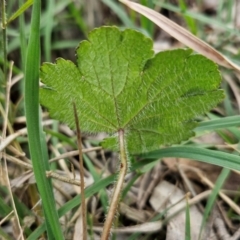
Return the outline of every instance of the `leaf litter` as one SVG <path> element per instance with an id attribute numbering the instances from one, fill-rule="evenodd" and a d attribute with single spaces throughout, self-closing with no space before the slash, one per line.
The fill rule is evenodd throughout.
<path id="1" fill-rule="evenodd" d="M 148 190 L 148 185 L 145 185 L 145 187 L 141 187 L 141 185 L 139 185 L 138 179 L 127 195 L 126 199 L 124 200 L 128 205 L 129 201 L 135 211 L 135 207 L 134 203 L 137 198 L 138 197 L 133 195 L 139 192 L 139 187 L 143 188 L 143 193 L 147 188 Z M 170 182 L 177 181 L 177 184 L 179 184 L 178 173 L 179 172 L 175 171 L 173 172 L 170 168 L 170 172 L 167 165 L 167 170 L 165 165 L 166 161 L 165 160 L 163 164 L 161 163 L 162 168 L 166 171 L 162 177 L 163 179 L 167 179 Z M 197 193 L 204 191 L 205 187 L 203 186 L 199 186 L 197 182 L 201 182 L 201 180 L 197 179 L 196 175 L 194 176 L 188 176 L 190 180 L 194 183 L 194 187 L 200 191 Z M 207 170 L 207 175 L 210 176 L 214 171 L 214 167 L 209 168 L 211 167 L 201 168 L 202 164 L 200 162 L 197 167 L 199 169 L 205 174 Z M 225 226 L 222 226 L 222 230 L 225 229 L 226 231 L 226 225 L 229 226 L 227 230 L 234 234 L 234 230 L 236 230 L 236 225 L 231 223 L 230 221 L 225 221 Z M 117 159 L 111 155 L 109 151 L 105 152 L 107 158 L 107 162 L 103 161 L 105 163 L 113 162 Z M 144 211 L 148 212 L 147 216 L 154 214 L 150 209 L 148 205 L 148 202 L 145 202 L 143 207 Z M 233 186 L 232 183 L 236 183 L 239 182 L 237 175 L 235 179 L 230 179 L 227 181 L 228 185 L 226 188 Z M 96 165 L 96 170 L 97 168 L 99 172 L 103 171 L 101 170 L 103 169 L 98 167 L 103 164 L 101 163 L 100 165 L 101 158 L 98 153 L 97 159 L 96 157 L 95 161 L 99 161 L 99 164 Z M 132 232 L 140 231 L 141 229 L 145 229 L 147 232 L 147 225 L 139 225 L 138 229 L 137 226 Z M 100 211 L 98 208 L 97 213 L 93 210 L 92 212 L 95 217 L 95 222 L 97 218 L 98 220 L 99 218 L 101 209 Z M 65 217 L 67 221 L 63 224 L 65 224 L 67 229 L 71 229 L 71 222 L 68 226 L 67 223 L 69 223 L 69 216 L 65 216 Z M 11 176 L 16 175 L 16 169 L 11 166 L 10 167 L 10 174 Z M 188 161 L 185 165 L 191 167 L 194 162 L 192 161 Z M 222 214 L 226 209 L 222 202 L 220 202 L 221 206 L 225 208 L 223 209 L 222 207 Z M 68 146 L 66 146 L 68 147 L 63 146 L 63 148 L 67 151 L 72 148 Z M 131 179 L 132 176 L 134 176 L 134 173 L 128 175 L 127 180 Z M 159 239 L 166 239 L 164 238 L 163 238 L 158 234 L 154 236 Z M 233 194 L 231 195 L 236 196 L 236 191 L 235 191 L 231 193 L 230 192 L 227 194 Z M 131 222 L 129 223 L 125 221 L 124 220 L 124 225 L 131 225 Z M 59 129 L 61 129 L 66 126 L 61 124 Z M 162 181 L 159 177 L 154 180 L 157 181 Z M 138 209 L 139 213 L 143 213 L 142 210 Z M 184 186 L 180 186 L 180 189 L 184 189 Z M 231 239 L 237 239 L 234 235 Z M 234 149 L 237 151 L 237 147 L 235 145 Z M 120 213 L 124 216 L 124 211 Z M 121 229 L 121 231 L 125 232 L 125 229 Z M 217 33 L 215 39 L 218 39 Z M 94 240 L 96 238 L 97 240 L 97 236 L 94 236 Z M 27 188 L 24 188 L 24 193 L 26 193 L 25 190 Z M 133 223 L 137 224 L 137 220 Z M 231 150 L 228 147 L 227 151 Z M 66 158 L 66 155 L 61 157 Z M 98 195 L 97 197 L 97 201 L 99 200 Z M 158 233 L 160 228 L 158 226 Z M 149 232 L 151 232 L 151 230 L 149 227 Z M 233 43 L 230 40 L 229 43 Z M 84 145 L 86 145 L 86 142 L 84 142 Z M 56 182 L 56 179 L 52 181 Z M 61 184 L 61 187 L 63 187 L 63 184 Z M 128 232 L 131 232 L 130 228 Z M 69 239 L 73 239 L 70 236 Z M 238 231 L 237 230 L 235 235 L 236 235 Z M 232 102 L 234 103 L 234 98 Z M 225 239 L 229 239 L 227 238 L 222 238 Z M 25 159 L 23 158 L 21 157 L 21 159 Z M 5 144 L 8 145 L 9 143 Z M 5 146 L 2 147 L 5 148 Z M 167 159 L 170 160 L 172 159 Z M 141 181 L 141 176 L 140 179 Z M 234 190 L 236 189 L 235 187 Z M 146 221 L 147 223 L 147 218 Z"/>

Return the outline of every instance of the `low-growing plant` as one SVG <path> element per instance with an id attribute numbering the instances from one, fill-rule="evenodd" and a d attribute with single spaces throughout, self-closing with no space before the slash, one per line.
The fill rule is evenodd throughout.
<path id="1" fill-rule="evenodd" d="M 41 103 L 49 109 L 51 116 L 75 128 L 79 119 L 82 131 L 92 134 L 107 132 L 109 136 L 100 143 L 104 147 L 120 153 L 119 172 L 101 179 L 101 175 L 87 156 L 83 155 L 86 167 L 94 178 L 94 183 L 85 189 L 84 194 L 72 198 L 57 209 L 51 181 L 48 176 L 80 185 L 77 180 L 63 177 L 50 170 L 50 163 L 39 107 L 39 74 L 40 58 L 50 62 L 52 50 L 75 47 L 81 36 L 72 41 L 51 38 L 51 36 L 59 36 L 58 32 L 66 27 L 74 19 L 83 35 L 87 36 L 87 24 L 80 12 L 85 9 L 76 3 L 65 1 L 50 1 L 41 8 L 41 0 L 18 1 L 19 9 L 7 19 L 5 12 L 5 1 L 0 1 L 1 13 L 2 50 L 0 54 L 0 62 L 4 68 L 0 69 L 1 95 L 1 101 L 5 106 L 5 112 L 1 110 L 3 118 L 3 131 L 0 147 L 1 153 L 12 140 L 11 127 L 5 139 L 8 123 L 15 114 L 17 109 L 21 110 L 16 116 L 22 116 L 23 106 L 13 103 L 14 107 L 8 108 L 11 104 L 10 91 L 11 81 L 12 63 L 8 64 L 7 57 L 12 58 L 13 49 L 21 49 L 21 65 L 24 69 L 24 81 L 25 89 L 19 88 L 19 97 L 25 101 L 25 112 L 31 164 L 24 165 L 19 159 L 16 163 L 33 171 L 37 186 L 29 193 L 29 197 L 37 196 L 31 207 L 41 200 L 42 210 L 39 215 L 44 216 L 44 221 L 40 222 L 28 229 L 22 224 L 25 216 L 20 213 L 22 209 L 30 207 L 27 203 L 20 205 L 25 200 L 13 195 L 10 184 L 8 190 L 12 205 L 0 198 L 0 217 L 6 218 L 14 209 L 14 216 L 18 220 L 19 239 L 38 240 L 46 230 L 48 239 L 63 239 L 67 237 L 66 231 L 62 227 L 58 219 L 80 205 L 84 206 L 84 197 L 89 198 L 95 194 L 100 196 L 101 206 L 108 214 L 101 239 L 108 238 L 119 201 L 125 197 L 132 184 L 144 173 L 148 171 L 163 157 L 178 157 L 198 160 L 224 167 L 205 206 L 199 237 L 203 234 L 205 225 L 218 195 L 231 169 L 240 170 L 238 153 L 225 148 L 216 150 L 205 149 L 219 147 L 212 144 L 194 144 L 192 140 L 181 142 L 193 136 L 195 131 L 198 136 L 208 131 L 215 131 L 229 144 L 236 150 L 232 145 L 239 141 L 239 116 L 230 116 L 237 112 L 226 82 L 222 85 L 226 90 L 225 104 L 221 110 L 225 117 L 208 113 L 209 121 L 200 121 L 206 117 L 196 118 L 215 106 L 223 97 L 223 91 L 219 89 L 221 78 L 216 65 L 211 60 L 220 65 L 240 72 L 239 66 L 232 62 L 233 57 L 227 58 L 215 49 L 172 21 L 152 9 L 154 2 L 141 0 L 141 4 L 126 0 L 118 0 L 130 8 L 144 16 L 139 16 L 130 10 L 131 20 L 121 4 L 111 0 L 102 0 L 118 17 L 127 28 L 137 28 L 133 22 L 140 22 L 139 31 L 151 36 L 155 35 L 154 23 L 184 45 L 205 56 L 195 54 L 189 49 L 181 49 L 154 54 L 152 47 L 152 40 L 137 32 L 129 29 L 121 31 L 115 27 L 105 27 L 95 30 L 89 34 L 89 41 L 83 41 L 77 50 L 77 64 L 60 58 L 55 64 L 45 63 L 41 69 L 41 78 L 45 85 L 41 89 Z M 57 131 L 59 122 L 54 121 L 52 130 L 44 130 L 52 136 L 53 148 L 66 141 L 75 148 L 77 143 Z M 116 182 L 109 210 L 107 208 L 105 187 Z M 186 10 L 185 1 L 180 1 L 181 14 L 186 14 L 185 19 L 192 32 L 196 33 L 196 30 L 187 17 L 190 12 Z M 188 205 L 186 211 L 186 239 L 191 237 L 191 223 Z M 210 18 L 203 21 L 210 24 L 217 23 L 229 33 L 239 35 L 234 29 L 217 21 L 214 23 Z M 80 166 L 80 175 L 83 180 L 83 162 L 81 158 L 81 137 L 77 129 Z M 121 193 L 125 175 L 127 171 L 136 173 Z M 30 28 L 27 15 L 22 14 L 33 4 Z M 7 234 L 0 227 L 0 234 L 5 240 L 17 232 Z M 215 44 L 223 51 L 224 39 L 220 38 Z M 13 74 L 22 72 L 18 67 L 18 61 L 14 62 Z M 87 239 L 87 227 L 82 225 L 82 239 Z M 167 209 L 148 221 L 155 221 L 164 215 Z M 23 150 L 28 156 L 28 149 L 18 138 Z M 141 232 L 136 232 L 128 239 L 137 239 Z M 68 7 L 63 13 L 68 15 L 59 17 L 59 10 Z M 93 238 L 92 225 L 89 220 L 89 235 Z M 19 28 L 9 23 L 19 20 Z M 231 203 L 231 208 L 239 214 L 239 209 Z M 160 5 L 175 11 L 170 4 Z M 83 207 L 81 219 L 84 219 L 85 211 Z M 162 224 L 166 224 L 170 218 L 166 217 Z M 61 18 L 61 27 L 55 27 Z M 12 1 L 10 9 L 16 9 Z M 81 181 L 81 192 L 83 192 L 83 181 Z M 138 154 L 138 162 L 133 154 Z M 5 162 L 5 172 L 8 173 L 7 166 Z M 181 143 L 176 146 L 168 146 L 176 143 Z M 1 185 L 0 191 L 6 191 Z M 232 91 L 237 98 L 237 91 Z M 59 152 L 66 149 L 60 147 Z M 29 211 L 26 215 L 34 215 Z M 7 81 L 8 69 L 10 73 Z M 194 121 L 198 118 L 199 124 Z M 4 152 L 1 157 L 6 157 Z"/>
<path id="2" fill-rule="evenodd" d="M 108 239 L 113 220 L 116 213 L 125 177 L 129 167 L 129 154 L 141 153 L 157 149 L 162 146 L 178 143 L 189 138 L 194 135 L 193 129 L 197 126 L 196 117 L 208 111 L 217 105 L 224 97 L 223 91 L 219 89 L 221 77 L 216 64 L 203 56 L 195 53 L 188 49 L 180 49 L 154 54 L 152 40 L 137 31 L 129 29 L 122 31 L 115 27 L 102 27 L 92 31 L 89 35 L 89 41 L 82 41 L 76 51 L 77 59 L 77 64 L 61 58 L 57 59 L 56 64 L 44 63 L 41 68 L 40 78 L 44 85 L 40 90 L 40 103 L 49 110 L 51 117 L 68 124 L 71 128 L 75 128 L 75 121 L 73 109 L 73 105 L 76 105 L 81 131 L 93 134 L 105 132 L 110 135 L 102 143 L 102 147 L 118 151 L 120 164 L 118 175 L 104 227 L 101 239 Z"/>

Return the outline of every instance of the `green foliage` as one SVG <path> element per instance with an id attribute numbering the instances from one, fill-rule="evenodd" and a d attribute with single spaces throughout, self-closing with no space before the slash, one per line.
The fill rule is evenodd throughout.
<path id="1" fill-rule="evenodd" d="M 40 26 L 41 4 L 41 0 L 34 0 L 33 6 L 31 24 L 31 31 L 28 42 L 28 46 L 26 56 L 26 62 L 24 74 L 25 82 L 25 93 L 24 97 L 25 101 L 25 111 L 28 135 L 29 147 L 33 168 L 34 174 L 41 197 L 45 217 L 45 221 L 49 240 L 56 239 L 60 240 L 64 239 L 59 221 L 54 198 L 52 184 L 50 179 L 46 178 L 46 171 L 50 169 L 47 153 L 47 149 L 45 139 L 40 121 L 39 110 L 39 95 L 38 91 L 39 85 L 38 79 L 39 79 L 40 51 Z"/>
<path id="2" fill-rule="evenodd" d="M 214 207 L 214 205 L 216 202 L 217 197 L 226 180 L 229 176 L 231 172 L 231 170 L 229 169 L 223 168 L 220 175 L 219 174 L 217 181 L 216 179 L 215 185 L 211 193 L 211 194 L 208 199 L 206 207 L 203 214 L 203 217 L 201 225 L 201 229 L 199 237 L 200 240 L 203 232 L 203 230 L 207 223 L 207 220 L 211 212 Z"/>
<path id="3" fill-rule="evenodd" d="M 155 149 L 162 145 L 176 143 L 187 139 L 193 135 L 193 129 L 198 124 L 194 121 L 195 117 L 209 110 L 222 100 L 224 95 L 222 91 L 218 89 L 221 79 L 217 66 L 211 61 L 200 55 L 193 54 L 191 50 L 185 50 L 181 49 L 162 52 L 154 55 L 152 40 L 138 32 L 130 29 L 120 31 L 115 27 L 102 27 L 92 31 L 89 35 L 89 41 L 82 41 L 77 49 L 77 65 L 70 61 L 59 58 L 55 64 L 45 63 L 41 69 L 41 81 L 47 86 L 40 89 L 41 104 L 47 107 L 52 117 L 69 124 L 70 127 L 74 128 L 73 102 L 75 102 L 78 110 L 82 131 L 91 133 L 106 132 L 110 134 L 110 138 L 104 141 L 103 146 L 117 150 L 117 139 L 115 135 L 119 129 L 124 129 L 128 149 L 130 153 L 138 153 Z"/>

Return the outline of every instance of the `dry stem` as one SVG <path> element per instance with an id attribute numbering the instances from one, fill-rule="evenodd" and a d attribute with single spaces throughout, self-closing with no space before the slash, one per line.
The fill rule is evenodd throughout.
<path id="1" fill-rule="evenodd" d="M 87 240 L 87 230 L 86 207 L 85 203 L 84 184 L 84 170 L 83 163 L 82 150 L 81 135 L 80 126 L 75 103 L 73 101 L 74 114 L 77 131 L 78 146 L 79 154 L 79 161 L 80 167 L 79 165 L 80 175 L 80 181 L 81 199 L 82 217 L 82 238 L 83 240 Z"/>

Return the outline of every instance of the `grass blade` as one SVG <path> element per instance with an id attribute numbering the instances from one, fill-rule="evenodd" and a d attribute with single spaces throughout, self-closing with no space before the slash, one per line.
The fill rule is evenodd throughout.
<path id="1" fill-rule="evenodd" d="M 188 201 L 188 195 L 186 198 L 186 212 L 185 210 L 186 214 L 185 229 L 185 240 L 191 240 L 191 227 L 190 212 L 190 207 Z"/>
<path id="2" fill-rule="evenodd" d="M 202 121 L 204 122 L 199 123 L 199 126 L 195 128 L 196 133 L 197 132 L 206 131 L 210 131 L 223 128 L 234 127 L 240 126 L 240 116 L 238 115 L 234 116 L 233 116 L 216 119 L 211 120 L 207 121 Z"/>
<path id="3" fill-rule="evenodd" d="M 2 237 L 2 239 L 9 240 L 13 240 L 1 227 L 0 230 L 0 237 Z"/>
<path id="4" fill-rule="evenodd" d="M 7 24 L 8 24 L 19 16 L 33 4 L 33 0 L 29 0 L 27 1 L 13 14 L 8 20 Z"/>
<path id="5" fill-rule="evenodd" d="M 161 1 L 154 1 L 156 5 L 160 6 L 165 9 L 166 9 L 175 13 L 181 14 L 184 18 L 189 17 L 192 19 L 197 20 L 197 21 L 202 23 L 203 24 L 211 25 L 215 28 L 223 30 L 226 32 L 239 36 L 240 36 L 240 32 L 236 29 L 235 28 L 228 25 L 219 18 L 220 19 L 212 18 L 214 17 L 209 17 L 201 13 L 194 12 L 185 8 L 184 13 L 181 8 L 173 5 L 174 4 L 159 2 Z"/>
<path id="6" fill-rule="evenodd" d="M 33 168 L 37 184 L 41 197 L 43 205 L 44 212 L 46 219 L 47 225 L 49 226 L 48 231 L 48 239 L 55 239 L 59 240 L 64 239 L 62 234 L 61 227 L 59 222 L 54 199 L 51 183 L 50 179 L 47 179 L 45 174 L 46 170 L 49 170 L 48 160 L 43 157 L 47 155 L 43 151 L 42 140 L 41 142 L 42 131 L 40 126 L 39 115 L 39 76 L 40 54 L 40 20 L 41 2 L 40 0 L 36 0 L 33 5 L 31 25 L 31 31 L 28 46 L 26 59 L 25 74 L 25 107 L 28 133 L 30 154 L 31 156 Z"/>
<path id="7" fill-rule="evenodd" d="M 213 208 L 214 205 L 219 192 L 225 181 L 229 175 L 230 174 L 230 170 L 224 168 L 218 178 L 216 182 L 212 192 L 208 199 L 203 216 L 201 227 L 201 230 L 199 235 L 199 239 L 201 239 L 201 235 L 210 213 Z"/>
<path id="8" fill-rule="evenodd" d="M 143 153 L 142 157 L 147 160 L 143 160 L 143 163 L 139 162 L 135 165 L 147 163 L 149 163 L 149 159 L 157 159 L 165 157 L 175 157 L 192 159 L 212 164 L 231 169 L 240 170 L 240 157 L 236 155 L 224 152 L 217 151 L 206 149 L 194 147 L 186 146 L 179 146 L 175 147 L 171 147 L 154 151 L 144 154 Z"/>
<path id="9" fill-rule="evenodd" d="M 120 5 L 115 2 L 111 0 L 102 0 L 102 2 L 110 8 L 121 20 L 126 27 L 134 27 L 134 25 L 130 19 L 129 18 L 125 11 L 124 11 Z"/>

